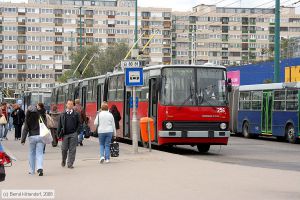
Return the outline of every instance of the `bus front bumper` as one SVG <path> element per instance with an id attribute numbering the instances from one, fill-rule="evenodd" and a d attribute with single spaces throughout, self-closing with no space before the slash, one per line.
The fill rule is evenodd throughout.
<path id="1" fill-rule="evenodd" d="M 230 131 L 159 131 L 159 137 L 164 138 L 229 138 L 230 136 Z"/>

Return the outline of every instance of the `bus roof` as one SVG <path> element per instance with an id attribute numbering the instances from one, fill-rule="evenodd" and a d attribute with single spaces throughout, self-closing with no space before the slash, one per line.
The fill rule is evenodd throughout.
<path id="1" fill-rule="evenodd" d="M 241 91 L 245 91 L 262 90 L 272 90 L 288 88 L 300 88 L 300 82 L 293 82 L 289 83 L 274 83 L 264 84 L 248 85 L 244 85 L 239 87 L 240 92 Z"/>
<path id="2" fill-rule="evenodd" d="M 202 65 L 159 65 L 149 66 L 144 68 L 145 70 L 160 69 L 167 67 L 197 67 L 212 68 L 217 68 L 226 69 L 226 67 L 218 65 L 215 65 L 211 63 L 206 63 Z"/>

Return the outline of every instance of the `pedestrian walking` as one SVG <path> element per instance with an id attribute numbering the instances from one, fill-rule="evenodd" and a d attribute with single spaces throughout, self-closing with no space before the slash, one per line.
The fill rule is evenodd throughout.
<path id="1" fill-rule="evenodd" d="M 21 138 L 21 134 L 22 126 L 24 122 L 25 118 L 25 113 L 21 108 L 19 104 L 14 104 L 14 109 L 11 115 L 13 119 L 13 123 L 15 128 L 15 140 L 19 140 Z"/>
<path id="2" fill-rule="evenodd" d="M 65 168 L 67 157 L 68 159 L 67 164 L 70 169 L 74 168 L 73 166 L 75 159 L 76 153 L 76 149 L 78 142 L 78 133 L 80 125 L 80 121 L 78 113 L 74 111 L 73 106 L 74 108 L 74 104 L 73 100 L 68 100 L 66 106 L 66 111 L 62 114 L 61 115 L 59 120 L 57 132 L 59 136 L 63 138 L 62 145 L 61 150 L 62 148 L 62 159 L 61 166 Z"/>
<path id="3" fill-rule="evenodd" d="M 0 141 L 4 140 L 6 139 L 7 141 L 8 124 L 8 111 L 7 104 L 6 102 L 2 102 L 1 104 L 0 111 Z"/>
<path id="4" fill-rule="evenodd" d="M 52 146 L 55 147 L 57 146 L 58 142 L 58 137 L 57 130 L 61 112 L 58 112 L 58 109 L 56 105 L 55 104 L 49 114 L 50 118 L 47 119 L 47 125 L 51 132 L 51 134 L 53 138 Z"/>
<path id="5" fill-rule="evenodd" d="M 84 128 L 87 124 L 87 119 L 85 111 L 80 103 L 80 100 L 79 99 L 75 99 L 75 102 L 74 111 L 78 113 L 79 114 L 80 122 L 79 132 L 78 139 L 78 144 L 81 146 L 83 146 L 84 134 Z"/>
<path id="6" fill-rule="evenodd" d="M 9 104 L 8 107 L 8 130 L 11 131 L 13 127 L 13 117 L 12 119 L 11 115 L 13 111 L 13 108 L 11 104 Z"/>
<path id="7" fill-rule="evenodd" d="M 38 112 L 40 116 L 43 121 L 44 124 L 47 125 L 47 123 L 46 110 L 43 103 L 38 103 L 36 106 Z M 44 148 L 43 153 L 45 153 L 46 144 L 45 146 L 44 144 Z"/>
<path id="8" fill-rule="evenodd" d="M 120 128 L 119 121 L 120 123 L 121 117 L 120 112 L 118 110 L 116 106 L 117 105 L 112 105 L 110 110 L 110 114 L 111 112 L 114 118 L 115 124 L 115 125 L 117 133 L 118 133 L 118 131 Z"/>
<path id="9" fill-rule="evenodd" d="M 43 170 L 43 166 L 44 154 L 43 152 L 45 145 L 42 140 L 40 136 L 39 120 L 41 116 L 36 106 L 29 106 L 26 115 L 24 127 L 22 134 L 21 144 L 25 145 L 26 138 L 28 135 L 29 145 L 29 163 L 30 169 L 29 174 L 33 175 L 34 173 L 35 175 L 35 169 L 37 169 L 37 172 L 39 176 L 43 176 L 44 171 Z"/>
<path id="10" fill-rule="evenodd" d="M 105 159 L 106 164 L 110 162 L 110 145 L 112 138 L 113 134 L 116 138 L 116 130 L 114 118 L 112 114 L 108 111 L 108 106 L 106 102 L 103 102 L 101 106 L 101 112 L 98 113 L 94 122 L 94 124 L 97 128 L 98 135 L 100 146 L 100 163 L 103 163 Z"/>

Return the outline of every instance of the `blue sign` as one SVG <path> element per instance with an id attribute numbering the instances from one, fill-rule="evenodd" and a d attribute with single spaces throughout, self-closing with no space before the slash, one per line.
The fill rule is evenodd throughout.
<path id="1" fill-rule="evenodd" d="M 133 108 L 133 97 L 130 97 L 129 101 L 130 103 L 130 108 Z M 138 97 L 136 97 L 136 103 L 135 101 L 136 104 L 136 108 L 138 108 Z"/>
<path id="2" fill-rule="evenodd" d="M 125 85 L 128 86 L 143 86 L 143 68 L 125 68 Z"/>

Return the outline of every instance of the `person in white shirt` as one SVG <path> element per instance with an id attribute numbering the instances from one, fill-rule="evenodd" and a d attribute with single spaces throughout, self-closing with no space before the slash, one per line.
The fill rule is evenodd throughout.
<path id="1" fill-rule="evenodd" d="M 109 112 L 107 103 L 103 102 L 101 106 L 101 112 L 98 113 L 95 119 L 94 124 L 97 128 L 97 130 L 100 146 L 100 163 L 104 163 L 104 159 L 106 163 L 109 163 L 110 159 L 110 145 L 113 134 L 115 138 L 116 136 L 116 130 L 115 123 L 113 115 Z"/>

